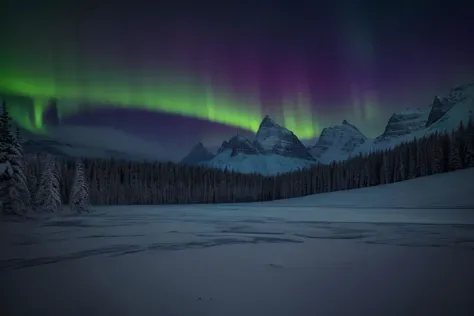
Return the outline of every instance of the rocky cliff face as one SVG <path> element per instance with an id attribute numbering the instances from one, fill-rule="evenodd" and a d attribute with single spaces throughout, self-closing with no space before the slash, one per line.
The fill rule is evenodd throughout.
<path id="1" fill-rule="evenodd" d="M 246 155 L 256 155 L 260 154 L 260 152 L 251 141 L 244 137 L 237 135 L 228 140 L 229 141 L 224 141 L 219 150 L 218 149 L 218 154 L 223 152 L 227 150 L 231 150 L 231 156 L 235 156 L 240 153 Z"/>
<path id="2" fill-rule="evenodd" d="M 429 127 L 439 121 L 443 118 L 447 118 L 446 114 L 452 110 L 454 106 L 459 107 L 463 107 L 472 111 L 473 106 L 474 102 L 474 83 L 469 84 L 457 87 L 451 90 L 448 96 L 442 97 L 435 97 L 435 98 L 431 106 L 431 110 L 428 117 L 425 127 Z"/>
<path id="3" fill-rule="evenodd" d="M 414 109 L 407 109 L 395 113 L 391 116 L 383 133 L 379 138 L 390 138 L 399 137 L 425 128 L 428 118 L 430 108 L 423 109 L 418 108 Z"/>
<path id="4" fill-rule="evenodd" d="M 450 110 L 451 110 L 454 105 L 454 103 L 450 102 L 447 98 L 437 97 L 436 96 L 432 104 L 431 110 L 428 117 L 424 127 L 428 127 L 437 121 L 441 118 Z"/>
<path id="5" fill-rule="evenodd" d="M 256 146 L 260 148 L 264 154 L 274 154 L 282 156 L 310 160 L 314 160 L 314 159 L 307 149 L 294 133 L 276 123 L 267 115 L 261 123 L 256 135 Z"/>

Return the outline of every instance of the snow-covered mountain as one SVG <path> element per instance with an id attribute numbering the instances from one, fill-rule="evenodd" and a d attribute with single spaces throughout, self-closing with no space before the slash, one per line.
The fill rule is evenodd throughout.
<path id="1" fill-rule="evenodd" d="M 359 147 L 353 154 L 365 153 L 377 150 L 382 150 L 390 148 L 402 143 L 410 141 L 416 138 L 420 138 L 436 132 L 450 131 L 457 128 L 461 121 L 466 125 L 470 118 L 474 119 L 474 83 L 469 84 L 457 87 L 451 90 L 448 96 L 442 97 L 435 97 L 433 102 L 427 109 L 408 109 L 396 113 L 390 118 L 384 133 L 381 135 Z"/>
<path id="2" fill-rule="evenodd" d="M 357 155 L 390 148 L 402 143 L 439 131 L 456 129 L 460 121 L 468 122 L 470 116 L 474 116 L 474 84 L 469 84 L 452 89 L 448 96 L 435 98 L 432 104 L 424 108 L 407 109 L 394 113 L 390 118 L 383 133 L 374 139 L 367 138 L 359 129 L 345 120 L 340 125 L 324 128 L 315 145 L 306 147 L 291 131 L 277 124 L 267 115 L 262 121 L 254 141 L 241 136 L 236 136 L 223 143 L 215 156 L 201 163 L 209 166 L 248 173 L 255 172 L 265 174 L 273 174 L 291 171 L 311 166 L 315 163 L 327 163 L 344 160 Z"/>
<path id="3" fill-rule="evenodd" d="M 190 164 L 192 165 L 212 159 L 215 155 L 210 152 L 200 141 L 198 144 L 193 147 L 190 153 L 181 160 L 181 163 Z"/>
<path id="4" fill-rule="evenodd" d="M 256 135 L 256 143 L 261 147 L 263 154 L 274 154 L 282 156 L 302 159 L 307 160 L 314 160 L 313 156 L 309 152 L 307 148 L 298 138 L 293 132 L 277 124 L 266 114 L 260 125 Z"/>
<path id="5" fill-rule="evenodd" d="M 322 131 L 317 143 L 310 150 L 310 152 L 317 161 L 321 163 L 329 163 L 332 161 L 344 160 L 350 157 L 352 152 L 367 141 L 367 137 L 363 134 L 353 125 L 344 120 L 341 125 L 325 128 Z"/>
<path id="6" fill-rule="evenodd" d="M 131 160 L 167 160 L 166 151 L 157 144 L 119 130 L 103 127 L 82 126 L 74 125 L 59 125 L 48 127 L 47 135 L 29 133 L 28 131 L 22 131 L 22 136 L 25 140 L 23 144 L 26 153 L 48 153 L 60 156 L 69 157 L 113 158 Z"/>
<path id="7" fill-rule="evenodd" d="M 449 95 L 445 97 L 437 97 L 433 103 L 426 126 L 428 131 L 437 130 L 450 130 L 457 127 L 461 121 L 466 124 L 470 118 L 474 119 L 474 83 L 469 84 L 457 87 L 451 90 Z"/>
<path id="8" fill-rule="evenodd" d="M 382 135 L 380 135 L 380 138 L 393 138 L 401 136 L 415 132 L 424 129 L 426 125 L 430 111 L 430 107 L 427 107 L 423 109 L 418 108 L 414 109 L 407 109 L 394 113 L 390 118 Z"/>
<path id="9" fill-rule="evenodd" d="M 200 143 L 181 162 L 193 164 L 201 164 L 243 172 L 258 172 L 264 174 L 272 174 L 286 172 L 308 167 L 317 162 L 324 163 L 347 159 L 359 154 L 389 148 L 417 137 L 421 137 L 437 131 L 450 130 L 456 128 L 461 120 L 467 123 L 470 117 L 474 116 L 474 83 L 453 88 L 447 96 L 437 96 L 427 108 L 408 109 L 395 113 L 391 116 L 383 133 L 374 139 L 369 139 L 354 126 L 346 121 L 337 126 L 325 128 L 314 146 L 305 146 L 293 132 L 277 124 L 268 115 L 263 119 L 254 139 L 236 136 L 224 142 L 216 152 L 211 152 Z M 170 160 L 170 150 L 166 150 L 158 144 L 118 130 L 104 127 L 99 127 L 51 124 L 48 135 L 40 135 L 24 133 L 26 153 L 46 152 L 69 157 L 81 156 L 103 158 L 115 158 L 131 160 Z"/>
<path id="10" fill-rule="evenodd" d="M 266 175 L 270 175 L 287 172 L 309 167 L 316 162 L 304 145 L 292 132 L 274 122 L 269 116 L 265 116 L 261 123 L 256 135 L 256 139 L 252 141 L 242 136 L 237 135 L 228 140 L 223 142 L 216 155 L 206 161 L 202 161 L 200 164 L 217 168 L 230 170 L 247 173 L 258 173 Z"/>

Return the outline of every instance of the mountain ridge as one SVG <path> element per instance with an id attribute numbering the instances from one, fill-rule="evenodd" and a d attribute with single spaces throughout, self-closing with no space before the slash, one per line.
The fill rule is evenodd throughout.
<path id="1" fill-rule="evenodd" d="M 314 145 L 305 144 L 290 130 L 276 123 L 269 115 L 265 115 L 253 139 L 237 135 L 224 141 L 216 152 L 212 153 L 201 143 L 194 146 L 187 156 L 194 150 L 198 152 L 188 157 L 181 158 L 181 162 L 245 172 L 259 172 L 268 174 L 281 173 L 309 167 L 317 163 L 325 164 L 348 159 L 357 155 L 390 148 L 404 142 L 425 136 L 438 131 L 449 131 L 457 127 L 462 120 L 466 124 L 474 115 L 474 82 L 453 88 L 444 96 L 435 96 L 427 107 L 411 108 L 394 112 L 388 120 L 383 133 L 375 138 L 366 137 L 358 128 L 344 119 L 341 124 L 324 128 Z M 147 141 L 121 131 L 102 127 L 53 125 L 49 127 L 49 135 L 30 135 L 24 143 L 26 153 L 44 152 L 67 157 L 114 158 L 132 160 L 170 161 L 168 152 L 157 143 Z"/>
<path id="2" fill-rule="evenodd" d="M 224 141 L 215 156 L 205 161 L 200 162 L 199 164 L 212 167 L 248 173 L 257 173 L 270 174 L 287 172 L 309 167 L 316 162 L 314 158 L 309 152 L 308 148 L 301 142 L 293 132 L 281 126 L 271 119 L 267 114 L 263 119 L 253 141 L 240 135 L 233 136 L 228 140 Z"/>
<path id="3" fill-rule="evenodd" d="M 304 147 L 314 159 L 306 159 L 304 154 L 293 158 L 300 158 L 300 166 L 290 166 L 281 169 L 293 170 L 302 166 L 309 166 L 315 163 L 327 164 L 333 161 L 342 161 L 358 155 L 380 150 L 384 150 L 395 146 L 403 142 L 410 141 L 416 137 L 422 137 L 438 131 L 452 130 L 457 127 L 460 121 L 468 122 L 469 118 L 474 116 L 474 82 L 451 89 L 447 97 L 436 96 L 428 107 L 416 108 L 408 108 L 394 112 L 390 117 L 382 134 L 374 138 L 367 137 L 354 125 L 343 119 L 341 124 L 324 128 L 321 133 L 315 145 Z M 293 132 L 277 124 L 269 115 L 265 115 L 258 130 L 256 139 L 253 143 L 256 151 L 261 150 L 262 155 L 261 159 L 274 155 L 286 157 L 291 157 L 291 155 L 285 155 L 285 151 L 281 150 L 278 146 L 293 137 L 297 138 Z M 212 162 L 208 165 L 223 166 L 228 169 L 232 169 L 233 163 L 240 164 L 242 162 L 233 162 L 232 158 L 222 159 L 225 157 L 219 157 L 219 163 Z M 298 138 L 296 144 L 304 146 Z M 265 163 L 259 161 L 256 165 L 264 165 Z M 261 132 L 262 127 L 268 131 Z M 277 136 L 283 138 L 283 142 Z M 288 161 L 289 164 L 295 161 Z"/>

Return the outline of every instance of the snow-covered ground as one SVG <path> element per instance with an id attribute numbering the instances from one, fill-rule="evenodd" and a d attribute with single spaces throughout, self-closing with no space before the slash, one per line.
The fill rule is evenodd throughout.
<path id="1" fill-rule="evenodd" d="M 0 287 L 2 295 L 0 315 L 226 315 L 468 315 L 474 315 L 474 197 L 472 183 L 474 168 L 378 187 L 266 203 L 248 204 L 173 206 L 144 206 L 96 207 L 95 212 L 85 215 L 49 217 L 27 222 L 0 222 Z"/>

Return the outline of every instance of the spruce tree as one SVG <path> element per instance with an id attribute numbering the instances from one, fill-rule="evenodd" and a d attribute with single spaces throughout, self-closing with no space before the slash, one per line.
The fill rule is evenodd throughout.
<path id="1" fill-rule="evenodd" d="M 61 200 L 59 182 L 59 174 L 56 161 L 54 157 L 50 155 L 47 155 L 42 158 L 41 175 L 38 187 L 38 190 L 35 197 L 35 205 L 38 210 L 43 211 L 48 211 L 52 212 L 59 211 L 61 207 Z"/>
<path id="2" fill-rule="evenodd" d="M 13 170 L 13 175 L 10 188 L 9 187 L 10 197 L 12 202 L 13 212 L 17 213 L 24 212 L 29 208 L 31 201 L 31 197 L 27 179 L 25 171 L 26 171 L 26 164 L 22 146 L 21 141 L 19 129 L 17 128 L 16 136 L 13 139 L 13 148 L 14 154 L 11 159 L 11 162 Z"/>
<path id="3" fill-rule="evenodd" d="M 77 158 L 75 165 L 75 170 L 74 177 L 69 200 L 69 204 L 72 211 L 77 212 L 82 212 L 89 211 L 90 208 L 89 203 L 89 192 L 87 184 L 84 173 L 84 166 L 81 160 Z"/>
<path id="4" fill-rule="evenodd" d="M 12 161 L 15 155 L 15 152 L 13 143 L 14 139 L 10 129 L 10 118 L 6 106 L 5 100 L 3 100 L 1 109 L 0 118 L 0 164 L 6 164 L 12 167 L 13 171 Z M 12 199 L 11 194 L 15 192 L 10 192 L 11 187 L 13 182 L 12 177 L 3 179 L 0 184 L 0 199 L 2 206 L 3 213 L 10 214 L 13 212 Z"/>

